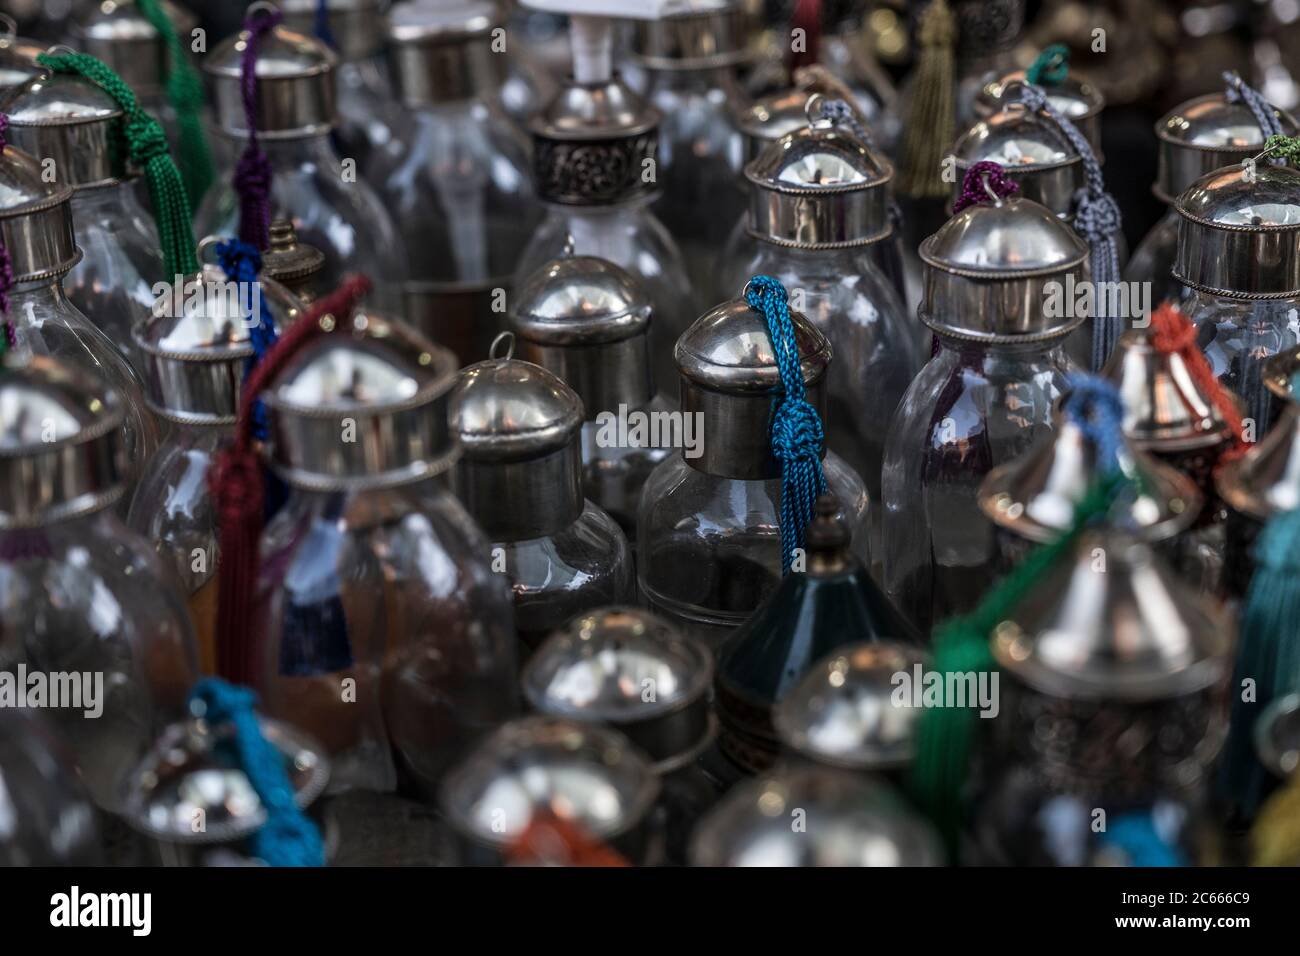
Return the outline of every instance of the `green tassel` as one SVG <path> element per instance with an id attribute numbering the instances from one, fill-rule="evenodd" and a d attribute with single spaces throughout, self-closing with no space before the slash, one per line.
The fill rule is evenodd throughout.
<path id="1" fill-rule="evenodd" d="M 1026 79 L 1028 83 L 1038 86 L 1059 86 L 1068 78 L 1069 48 L 1062 44 L 1052 44 L 1044 49 L 1026 70 Z"/>
<path id="2" fill-rule="evenodd" d="M 916 198 L 944 198 L 952 188 L 942 180 L 942 161 L 955 136 L 955 83 L 954 52 L 957 30 L 955 17 L 944 0 L 933 0 L 920 17 L 918 28 L 919 51 L 916 81 L 912 92 L 909 112 L 900 149 L 898 188 L 900 194 Z"/>
<path id="3" fill-rule="evenodd" d="M 1280 134 L 1275 134 L 1266 140 L 1264 152 L 1273 155 L 1286 159 L 1294 166 L 1300 166 L 1300 137 L 1293 137 Z"/>

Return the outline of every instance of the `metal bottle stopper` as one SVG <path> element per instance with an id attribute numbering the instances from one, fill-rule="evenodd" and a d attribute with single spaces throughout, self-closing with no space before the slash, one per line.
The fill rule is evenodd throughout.
<path id="1" fill-rule="evenodd" d="M 954 186 L 954 198 L 960 195 L 962 181 L 967 170 L 977 162 L 992 161 L 1002 166 L 1007 177 L 1020 186 L 1019 196 L 1042 204 L 1067 221 L 1073 219 L 1076 193 L 1086 185 L 1082 158 L 1051 119 L 1041 113 L 1028 110 L 1023 104 L 1013 102 L 976 123 L 957 138 L 952 150 L 958 174 Z"/>
<path id="2" fill-rule="evenodd" d="M 74 190 L 61 179 L 56 183 L 47 183 L 42 175 L 42 165 L 35 158 L 7 144 L 0 157 L 0 237 L 10 256 L 14 284 L 55 279 L 68 273 L 81 259 L 82 253 L 75 243 L 70 202 Z"/>
<path id="3" fill-rule="evenodd" d="M 315 247 L 299 240 L 292 221 L 285 219 L 272 220 L 269 229 L 269 248 L 262 253 L 262 268 L 259 275 L 263 281 L 270 280 L 286 288 L 304 305 L 310 304 L 317 296 L 317 279 L 325 264 L 325 254 Z"/>
<path id="4" fill-rule="evenodd" d="M 395 87 L 403 105 L 412 108 L 421 108 L 490 94 L 501 86 L 505 78 L 505 57 L 492 51 L 493 35 L 504 22 L 497 4 L 483 0 L 463 0 L 441 8 L 415 2 L 397 4 L 390 13 L 387 31 L 387 56 Z"/>
<path id="5" fill-rule="evenodd" d="M 71 35 L 79 50 L 105 62 L 139 96 L 157 95 L 163 92 L 163 78 L 169 74 L 169 54 L 161 36 L 150 21 L 142 14 L 134 0 L 104 0 L 90 5 L 72 22 Z M 198 22 L 197 18 L 187 10 L 171 2 L 163 2 L 162 8 L 185 46 Z"/>
<path id="6" fill-rule="evenodd" d="M 632 38 L 632 54 L 635 61 L 650 70 L 707 70 L 736 66 L 754 57 L 750 41 L 756 26 L 751 6 L 739 0 L 707 0 L 702 3 L 693 3 L 687 10 L 657 19 L 635 21 Z"/>
<path id="7" fill-rule="evenodd" d="M 1101 155 L 1100 117 L 1105 105 L 1104 95 L 1095 85 L 1074 75 L 1068 75 L 1061 84 L 1043 87 L 1049 104 L 1074 124 L 1089 142 L 1099 159 Z M 988 120 L 1008 106 L 1008 99 L 1017 84 L 1027 84 L 1026 70 L 1013 71 L 985 84 L 976 95 L 974 105 L 975 114 Z"/>
<path id="8" fill-rule="evenodd" d="M 384 48 L 383 33 L 386 3 L 381 0 L 328 0 L 326 18 L 330 34 L 336 43 L 336 51 L 343 61 L 363 60 L 379 54 Z M 317 12 L 320 0 L 276 0 L 276 4 L 283 13 L 283 24 L 288 29 L 306 36 L 315 36 Z"/>

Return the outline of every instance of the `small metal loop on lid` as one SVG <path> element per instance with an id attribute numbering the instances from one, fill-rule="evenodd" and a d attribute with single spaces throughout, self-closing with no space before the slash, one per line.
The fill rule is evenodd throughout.
<path id="1" fill-rule="evenodd" d="M 13 38 L 17 36 L 18 30 L 18 25 L 16 20 L 7 13 L 0 12 L 0 38 Z"/>
<path id="2" fill-rule="evenodd" d="M 496 360 L 510 360 L 513 356 L 515 345 L 515 333 L 507 330 L 502 332 L 495 336 L 489 348 L 489 358 Z"/>
<path id="3" fill-rule="evenodd" d="M 808 98 L 804 106 L 805 115 L 808 121 L 808 126 L 815 128 L 828 128 L 834 125 L 833 118 L 823 112 L 821 108 L 825 98 L 820 92 L 814 92 Z"/>

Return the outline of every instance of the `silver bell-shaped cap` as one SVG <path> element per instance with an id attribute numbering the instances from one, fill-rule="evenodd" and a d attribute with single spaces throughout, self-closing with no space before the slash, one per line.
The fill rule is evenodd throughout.
<path id="1" fill-rule="evenodd" d="M 259 38 L 255 73 L 258 89 L 255 123 L 258 134 L 267 139 L 289 139 L 323 134 L 337 124 L 335 72 L 339 57 L 319 40 L 278 25 Z M 241 31 L 218 44 L 203 60 L 203 69 L 209 76 L 217 125 L 228 135 L 239 137 L 248 135 L 242 89 L 242 57 L 249 38 L 249 31 Z"/>
<path id="2" fill-rule="evenodd" d="M 887 641 L 872 641 L 845 646 L 819 662 L 778 704 L 773 713 L 773 724 L 784 747 L 814 762 L 856 771 L 883 771 L 899 769 L 911 763 L 921 708 L 914 706 L 910 695 L 904 704 L 895 700 L 900 686 L 897 675 L 904 674 L 912 681 L 919 681 L 918 668 L 928 667 L 929 655 L 913 646 Z"/>
<path id="3" fill-rule="evenodd" d="M 1156 124 L 1155 130 L 1159 143 L 1157 180 L 1153 188 L 1157 197 L 1170 204 L 1198 180 L 1215 170 L 1240 163 L 1262 150 L 1265 137 L 1249 107 L 1244 102 L 1229 102 L 1222 91 L 1194 98 L 1177 106 Z M 1274 110 L 1286 135 L 1295 135 L 1298 130 L 1295 120 L 1286 111 Z"/>
<path id="4" fill-rule="evenodd" d="M 300 348 L 261 395 L 270 423 L 269 459 L 272 466 L 289 484 L 309 490 L 330 491 L 389 487 L 425 480 L 449 469 L 457 449 L 447 421 L 447 399 L 455 384 L 456 358 L 448 351 L 432 343 L 405 324 L 362 309 L 351 318 L 351 327 L 320 337 Z"/>
<path id="5" fill-rule="evenodd" d="M 408 0 L 393 7 L 388 16 L 387 53 L 394 84 L 404 106 L 418 108 L 492 94 L 504 80 L 505 58 L 492 50 L 492 35 L 503 23 L 498 4 L 484 0 L 453 0 L 436 5 L 416 0 Z"/>
<path id="6" fill-rule="evenodd" d="M 450 825 L 469 842 L 501 851 L 523 834 L 538 814 L 547 813 L 573 825 L 596 840 L 619 846 L 643 825 L 659 794 L 659 782 L 646 758 L 620 734 L 602 727 L 546 716 L 532 716 L 507 723 L 478 745 L 471 755 L 444 778 L 439 795 L 440 808 Z"/>
<path id="7" fill-rule="evenodd" d="M 650 613 L 633 607 L 612 607 L 581 615 L 548 638 L 530 658 L 522 673 L 523 692 L 530 706 L 538 712 L 579 722 L 605 724 L 621 732 L 655 762 L 655 772 L 664 773 L 680 768 L 695 757 L 713 737 L 708 697 L 714 671 L 711 652 Z"/>
<path id="8" fill-rule="evenodd" d="M 14 88 L 21 86 L 31 79 L 42 74 L 45 70 L 36 61 L 37 56 L 46 51 L 46 47 L 37 41 L 21 37 L 16 34 L 17 26 L 6 14 L 0 14 L 0 97 Z"/>
<path id="9" fill-rule="evenodd" d="M 78 189 L 108 185 L 125 179 L 129 174 L 126 151 L 121 141 L 121 123 L 125 114 L 113 98 L 88 79 L 75 75 L 46 73 L 11 91 L 0 106 L 9 117 L 8 140 L 20 149 L 44 161 L 53 161 L 59 183 Z"/>
<path id="10" fill-rule="evenodd" d="M 149 19 L 145 17 L 134 0 L 103 0 L 88 5 L 71 25 L 71 34 L 79 50 L 93 56 L 107 64 L 138 96 L 155 95 L 163 91 L 165 77 L 169 74 L 169 55 L 166 44 Z M 161 7 L 185 48 L 189 47 L 191 32 L 199 22 L 188 10 L 165 0 Z"/>
<path id="11" fill-rule="evenodd" d="M 41 164 L 28 154 L 7 144 L 0 155 L 0 241 L 8 252 L 15 284 L 60 276 L 71 270 L 83 255 L 75 243 L 70 201 L 73 193 L 70 186 L 45 181 Z"/>
<path id="12" fill-rule="evenodd" d="M 957 338 L 990 343 L 1032 342 L 1063 337 L 1085 320 L 1084 316 L 1051 316 L 1045 306 L 1051 284 L 1064 284 L 1069 276 L 1086 280 L 1089 249 L 1084 241 L 1051 210 L 1031 200 L 1014 197 L 967 206 L 920 244 L 919 253 L 925 267 L 919 317 L 936 332 Z"/>
<path id="13" fill-rule="evenodd" d="M 889 187 L 894 171 L 888 160 L 829 119 L 813 121 L 811 125 L 787 134 L 767 148 L 744 168 L 745 176 L 750 185 L 749 229 L 752 236 L 783 246 L 808 249 L 833 248 L 874 243 L 888 237 L 892 231 L 889 215 Z M 810 113 L 815 100 L 809 99 Z"/>
<path id="14" fill-rule="evenodd" d="M 638 19 L 633 22 L 632 56 L 644 67 L 654 70 L 709 70 L 737 65 L 753 56 L 750 42 L 756 26 L 751 5 L 741 0 L 695 0 L 681 12 L 654 19 Z"/>
<path id="15" fill-rule="evenodd" d="M 1100 117 L 1105 105 L 1105 98 L 1097 86 L 1075 75 L 1069 75 L 1059 84 L 1043 87 L 1050 105 L 1072 123 L 1088 140 L 1099 159 L 1101 155 L 1100 136 Z M 989 118 L 1009 105 L 1018 85 L 1027 83 L 1026 70 L 1020 69 L 985 83 L 976 95 L 973 108 L 978 116 Z"/>
<path id="16" fill-rule="evenodd" d="M 886 783 L 831 768 L 796 767 L 737 785 L 700 821 L 692 838 L 690 857 L 694 866 L 773 867 L 869 867 L 934 866 L 943 864 L 942 846 L 933 828 Z M 796 818 L 804 821 L 803 830 L 791 825 Z"/>
<path id="17" fill-rule="evenodd" d="M 97 380 L 52 358 L 34 355 L 24 366 L 0 367 L 0 528 L 32 528 L 104 508 L 122 496 L 129 473 L 122 431 L 124 412 L 118 396 Z"/>
<path id="18" fill-rule="evenodd" d="M 1082 534 L 1074 550 L 1052 567 L 997 628 L 991 646 L 1000 665 L 1033 689 L 1052 697 L 1134 701 L 1153 701 L 1194 693 L 1215 684 L 1224 674 L 1232 639 L 1231 623 L 1213 603 L 1190 588 L 1146 545 L 1124 531 L 1106 530 Z"/>
<path id="19" fill-rule="evenodd" d="M 1263 158 L 1211 172 L 1192 184 L 1176 200 L 1173 207 L 1179 215 L 1177 249 L 1172 273 L 1176 279 L 1195 289 L 1216 296 L 1241 299 L 1300 297 L 1300 170 L 1287 166 L 1274 166 Z"/>
<path id="20" fill-rule="evenodd" d="M 990 161 L 1002 166 L 1007 177 L 1020 187 L 1018 195 L 1044 205 L 1062 218 L 1072 219 L 1075 193 L 1085 185 L 1082 159 L 1057 126 L 1044 114 L 1030 111 L 1021 104 L 1008 104 L 1007 108 L 977 122 L 957 139 L 952 149 L 958 174 L 953 198 L 961 195 L 961 184 L 967 170 L 976 163 Z"/>
<path id="21" fill-rule="evenodd" d="M 1244 456 L 1226 465 L 1216 476 L 1217 489 L 1224 501 L 1236 511 L 1264 522 L 1275 514 L 1300 507 L 1300 406 L 1293 403 L 1285 406 L 1274 425 L 1260 442 Z"/>
<path id="22" fill-rule="evenodd" d="M 345 61 L 358 61 L 377 55 L 383 50 L 386 0 L 326 0 L 326 23 L 338 54 Z M 292 31 L 309 36 L 315 36 L 320 0 L 276 0 L 276 4 L 283 13 L 283 25 Z"/>

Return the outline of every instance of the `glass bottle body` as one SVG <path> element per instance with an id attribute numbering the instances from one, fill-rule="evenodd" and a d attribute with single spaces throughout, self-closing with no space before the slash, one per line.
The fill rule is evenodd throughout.
<path id="1" fill-rule="evenodd" d="M 1172 276 L 1177 244 L 1178 215 L 1171 207 L 1139 243 L 1123 271 L 1122 279 L 1127 282 L 1151 282 L 1151 301 L 1152 309 L 1167 301 L 1180 302 L 1190 294 L 1190 290 Z"/>
<path id="2" fill-rule="evenodd" d="M 186 611 L 169 575 L 147 542 L 128 530 L 110 508 L 36 529 L 15 529 L 0 533 L 0 655 L 7 671 L 24 665 L 28 674 L 45 673 L 52 693 L 57 674 L 75 675 L 83 706 L 49 707 L 51 724 L 69 744 L 82 778 L 95 802 L 109 812 L 119 808 L 121 784 L 167 722 L 183 716 L 187 696 L 197 676 L 197 654 Z"/>
<path id="3" fill-rule="evenodd" d="M 1075 370 L 1058 342 L 984 346 L 939 335 L 940 350 L 916 376 L 897 409 L 886 440 L 882 477 L 883 567 L 886 590 L 897 606 L 925 635 L 941 620 L 972 609 L 998 574 L 998 560 L 994 529 L 977 505 L 977 491 L 988 471 L 1021 455 L 1052 428 L 1052 405 L 1067 388 L 1067 375 Z"/>
<path id="4" fill-rule="evenodd" d="M 391 217 L 369 184 L 352 170 L 346 170 L 326 134 L 279 140 L 263 138 L 259 141 L 273 167 L 271 202 L 272 217 L 292 220 L 299 240 L 316 247 L 326 256 L 320 285 L 329 289 L 348 274 L 361 272 L 373 279 L 376 306 L 395 315 L 401 307 L 401 286 L 407 274 L 407 256 Z M 237 236 L 239 221 L 239 201 L 228 170 L 205 198 L 196 216 L 196 235 Z M 243 150 L 244 142 L 235 145 L 236 156 Z"/>
<path id="5" fill-rule="evenodd" d="M 489 569 L 490 546 L 459 504 L 435 479 L 393 489 L 314 493 L 296 488 L 264 533 L 256 631 L 262 678 L 260 691 L 268 713 L 293 722 L 320 740 L 332 756 L 331 789 L 394 790 L 399 765 L 420 793 L 432 795 L 443 772 L 481 735 L 516 713 L 517 663 L 509 595 L 502 576 Z"/>
<path id="6" fill-rule="evenodd" d="M 334 142 L 340 156 L 355 160 L 363 177 L 377 185 L 376 171 L 399 152 L 401 131 L 409 122 L 409 114 L 397 103 L 386 67 L 380 56 L 340 62 L 337 72 L 337 107 L 340 123 L 334 134 Z"/>
<path id="7" fill-rule="evenodd" d="M 600 257 L 625 269 L 642 283 L 654 309 L 650 332 L 651 359 L 654 382 L 674 382 L 679 374 L 672 354 L 677 339 L 701 314 L 679 250 L 664 225 L 649 211 L 649 197 L 618 205 L 582 206 L 547 205 L 546 216 L 525 249 L 515 274 L 518 284 L 546 263 L 564 254 L 569 236 L 573 242 L 573 254 Z"/>
<path id="8" fill-rule="evenodd" d="M 648 607 L 715 649 L 775 589 L 781 578 L 780 514 L 781 478 L 745 480 L 708 474 L 692 467 L 682 454 L 673 454 L 656 468 L 643 490 L 637 518 L 638 580 Z M 868 527 L 870 522 L 867 492 L 859 476 L 832 451 L 826 452 L 822 464 L 829 491 L 837 497 L 852 529 L 854 553 L 865 563 L 869 562 Z"/>
<path id="9" fill-rule="evenodd" d="M 535 198 L 524 144 L 507 119 L 481 100 L 468 100 L 413 112 L 394 138 L 391 157 L 385 156 L 374 179 L 387 208 L 391 210 L 410 256 L 410 271 L 404 294 L 409 319 L 455 353 L 464 365 L 486 359 L 493 339 L 505 327 L 497 289 L 509 291 L 514 270 L 543 212 Z"/>
<path id="10" fill-rule="evenodd" d="M 112 341 L 72 304 L 63 290 L 60 278 L 18 284 L 10 294 L 9 321 L 13 324 L 16 352 L 54 357 L 93 374 L 115 391 L 123 404 L 125 413 L 124 438 L 129 462 L 138 463 L 148 460 L 159 444 L 160 428 L 146 401 L 141 381 L 123 354 Z"/>
<path id="11" fill-rule="evenodd" d="M 654 433 L 638 434 L 631 426 L 633 413 L 644 413 L 651 422 L 654 416 L 671 412 L 674 404 L 661 394 L 656 394 L 644 407 L 630 410 L 627 440 L 622 442 L 619 435 L 609 435 L 611 426 L 597 420 L 586 421 L 581 432 L 582 484 L 585 497 L 609 514 L 619 525 L 631 546 L 636 547 L 636 513 L 642 489 L 654 469 L 672 453 L 672 448 L 663 443 L 663 433 L 659 432 L 661 445 L 652 444 Z"/>

